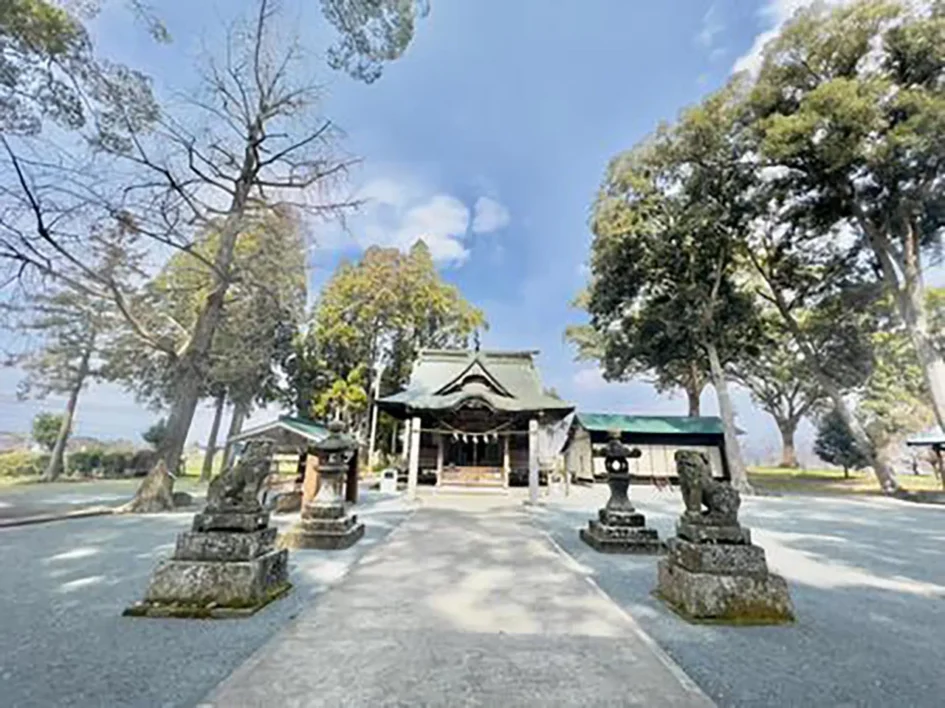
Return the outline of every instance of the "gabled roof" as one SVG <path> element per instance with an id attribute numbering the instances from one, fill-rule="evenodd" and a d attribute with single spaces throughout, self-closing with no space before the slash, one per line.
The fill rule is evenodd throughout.
<path id="1" fill-rule="evenodd" d="M 435 410 L 447 410 L 475 400 L 501 411 L 571 410 L 574 406 L 544 393 L 534 358 L 538 351 L 493 351 L 437 350 L 426 349 L 420 352 L 405 390 L 378 400 L 380 408 L 393 412 L 405 408 Z"/>
<path id="2" fill-rule="evenodd" d="M 720 435 L 724 433 L 721 419 L 717 417 L 647 416 L 601 413 L 579 413 L 576 417 L 578 423 L 584 428 L 590 431 L 604 432 L 615 431 L 643 434 L 707 434 Z"/>
<path id="3" fill-rule="evenodd" d="M 305 440 L 317 443 L 329 435 L 327 427 L 309 419 L 289 416 L 281 416 L 277 419 L 243 431 L 229 439 L 228 443 L 236 443 L 259 437 L 265 437 L 280 440 Z"/>

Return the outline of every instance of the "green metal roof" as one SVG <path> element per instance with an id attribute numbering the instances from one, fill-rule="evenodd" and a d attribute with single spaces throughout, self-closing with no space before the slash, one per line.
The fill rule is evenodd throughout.
<path id="1" fill-rule="evenodd" d="M 615 431 L 644 434 L 723 434 L 722 420 L 716 417 L 648 416 L 642 416 L 602 413 L 583 413 L 579 412 L 576 417 L 579 424 L 589 431 Z"/>
<path id="2" fill-rule="evenodd" d="M 495 409 L 506 411 L 555 410 L 572 410 L 572 405 L 544 394 L 539 373 L 534 362 L 535 351 L 480 351 L 454 350 L 421 350 L 405 390 L 378 400 L 380 407 L 389 410 L 404 407 L 433 410 L 449 410 L 472 398 L 482 399 Z"/>
<path id="3" fill-rule="evenodd" d="M 906 441 L 907 446 L 922 446 L 945 445 L 945 434 L 940 430 L 931 430 L 911 436 Z"/>
<path id="4" fill-rule="evenodd" d="M 239 442 L 259 436 L 271 437 L 272 433 L 287 432 L 314 442 L 319 442 L 329 434 L 327 427 L 309 419 L 289 416 L 280 416 L 278 419 L 244 431 L 230 438 L 230 442 Z"/>
<path id="5" fill-rule="evenodd" d="M 280 416 L 279 423 L 286 427 L 307 437 L 320 439 L 327 436 L 329 433 L 328 427 L 308 419 L 289 416 Z"/>

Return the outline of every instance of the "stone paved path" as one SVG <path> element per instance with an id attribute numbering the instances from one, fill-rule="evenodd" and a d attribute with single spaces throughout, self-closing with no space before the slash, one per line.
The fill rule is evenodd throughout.
<path id="1" fill-rule="evenodd" d="M 266 644 L 200 705 L 233 708 L 248 706 L 640 706 L 712 706 L 711 701 L 636 627 L 635 623 L 573 567 L 573 562 L 531 525 L 522 509 L 490 500 L 431 498 L 383 544 L 369 551 L 347 577 Z"/>

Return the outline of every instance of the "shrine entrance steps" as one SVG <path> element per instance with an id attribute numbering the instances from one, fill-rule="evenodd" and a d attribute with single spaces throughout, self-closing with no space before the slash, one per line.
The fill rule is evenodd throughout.
<path id="1" fill-rule="evenodd" d="M 580 567 L 530 523 L 520 501 L 497 496 L 424 496 L 417 511 L 382 543 L 368 551 L 349 573 L 224 681 L 201 705 L 234 708 L 249 706 L 632 706 L 709 707 L 712 703 L 636 625 L 634 621 L 585 577 Z"/>

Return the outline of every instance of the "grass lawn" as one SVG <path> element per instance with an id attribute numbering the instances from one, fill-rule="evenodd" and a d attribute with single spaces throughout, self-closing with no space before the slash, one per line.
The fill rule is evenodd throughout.
<path id="1" fill-rule="evenodd" d="M 775 492 L 793 492 L 826 494 L 881 494 L 880 489 L 875 477 L 870 471 L 851 471 L 848 479 L 844 478 L 843 470 L 825 469 L 806 470 L 782 468 L 756 467 L 748 470 L 749 481 L 755 488 Z M 914 475 L 910 473 L 896 475 L 902 488 L 911 491 L 929 490 L 941 492 L 942 488 L 939 478 L 929 475 Z"/>

